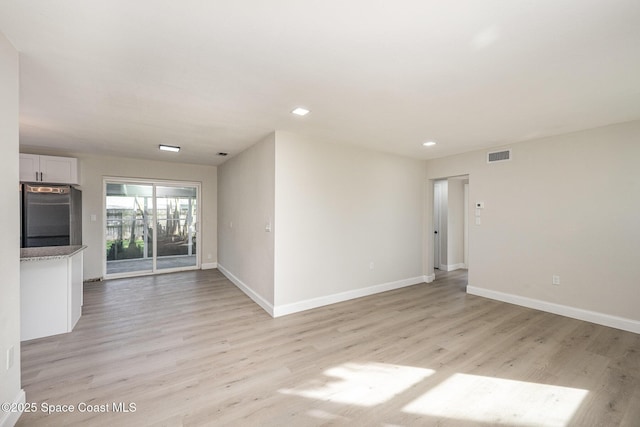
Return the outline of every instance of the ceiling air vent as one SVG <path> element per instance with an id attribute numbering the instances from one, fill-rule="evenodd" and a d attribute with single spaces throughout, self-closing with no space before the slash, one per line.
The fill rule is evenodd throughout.
<path id="1" fill-rule="evenodd" d="M 488 152 L 487 155 L 487 163 L 491 163 L 507 161 L 511 160 L 512 156 L 511 155 L 511 151 L 510 149 L 508 150 L 504 150 L 492 152 Z"/>

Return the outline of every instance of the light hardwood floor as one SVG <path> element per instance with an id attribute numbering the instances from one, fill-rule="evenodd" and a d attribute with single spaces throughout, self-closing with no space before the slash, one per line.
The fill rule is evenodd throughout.
<path id="1" fill-rule="evenodd" d="M 28 402 L 76 405 L 76 412 L 46 415 L 40 411 L 23 414 L 18 425 L 178 426 L 182 425 L 295 426 L 338 425 L 375 426 L 534 426 L 640 426 L 640 335 L 465 294 L 466 275 L 463 270 L 439 275 L 436 281 L 273 319 L 214 269 L 86 284 L 84 313 L 73 333 L 25 342 L 22 347 L 22 379 Z M 109 406 L 109 413 L 77 412 L 79 403 Z M 136 403 L 136 412 L 114 413 L 112 403 Z"/>

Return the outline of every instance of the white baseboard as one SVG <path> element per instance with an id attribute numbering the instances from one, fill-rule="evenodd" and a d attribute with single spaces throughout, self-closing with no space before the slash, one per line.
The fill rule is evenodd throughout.
<path id="1" fill-rule="evenodd" d="M 278 306 L 274 306 L 267 301 L 223 266 L 217 263 L 218 270 L 255 302 L 273 317 L 278 317 L 336 303 L 379 293 L 423 283 L 428 283 L 433 282 L 435 278 L 435 274 L 416 277 L 372 286 L 324 296 Z"/>
<path id="2" fill-rule="evenodd" d="M 273 317 L 278 317 L 319 307 L 375 294 L 414 285 L 426 282 L 425 276 L 419 276 L 417 277 L 361 288 L 335 294 L 318 297 L 283 305 L 274 306 Z"/>
<path id="3" fill-rule="evenodd" d="M 453 264 L 449 265 L 441 264 L 440 269 L 440 270 L 445 271 L 453 271 L 458 269 L 462 269 L 466 268 L 466 265 L 463 263 L 459 263 L 457 264 Z"/>
<path id="4" fill-rule="evenodd" d="M 471 286 L 467 286 L 467 293 L 509 303 L 539 310 L 568 317 L 590 322 L 601 325 L 640 334 L 640 321 L 620 317 L 559 304 L 529 298 Z"/>
<path id="5" fill-rule="evenodd" d="M 274 318 L 274 309 L 273 305 L 268 302 L 261 296 L 254 291 L 247 285 L 234 275 L 221 265 L 217 264 L 217 269 L 249 297 L 261 307 L 270 315 Z"/>
<path id="6" fill-rule="evenodd" d="M 213 269 L 217 268 L 218 266 L 216 262 L 212 262 L 214 263 L 203 263 L 201 264 L 201 268 L 202 270 Z"/>
<path id="7" fill-rule="evenodd" d="M 18 420 L 22 414 L 22 412 L 8 412 L 0 411 L 0 427 L 14 427 Z M 16 397 L 12 403 L 19 407 L 23 407 L 26 401 L 26 396 L 24 390 L 21 389 Z"/>

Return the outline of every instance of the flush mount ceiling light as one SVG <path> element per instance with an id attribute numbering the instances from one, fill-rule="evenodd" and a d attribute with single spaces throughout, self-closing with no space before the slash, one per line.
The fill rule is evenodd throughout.
<path id="1" fill-rule="evenodd" d="M 310 111 L 307 109 L 302 107 L 298 107 L 291 111 L 291 113 L 299 116 L 303 116 L 307 115 Z"/>
<path id="2" fill-rule="evenodd" d="M 428 147 L 435 146 L 437 143 L 433 141 L 428 141 L 421 144 L 425 147 Z"/>
<path id="3" fill-rule="evenodd" d="M 160 146 L 159 144 L 159 149 L 162 151 L 176 152 L 176 153 L 180 151 L 180 147 L 178 146 L 173 146 L 165 145 L 161 144 Z"/>

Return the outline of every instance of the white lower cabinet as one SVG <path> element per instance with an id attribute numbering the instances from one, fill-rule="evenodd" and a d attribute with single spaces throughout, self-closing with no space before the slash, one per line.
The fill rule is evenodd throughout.
<path id="1" fill-rule="evenodd" d="M 81 251 L 70 256 L 54 259 L 37 260 L 21 262 L 21 341 L 29 340 L 64 333 L 71 332 L 81 316 L 82 311 L 83 287 L 82 267 L 83 255 Z"/>

